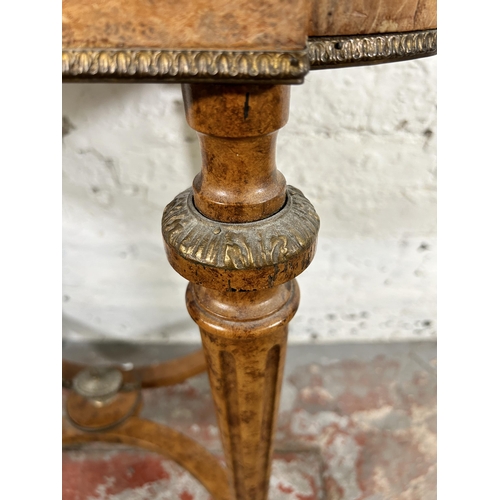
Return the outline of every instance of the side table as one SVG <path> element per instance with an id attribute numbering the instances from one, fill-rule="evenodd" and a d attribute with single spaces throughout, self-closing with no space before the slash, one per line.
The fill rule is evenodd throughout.
<path id="1" fill-rule="evenodd" d="M 188 2 L 104 0 L 92 3 L 81 0 L 63 0 L 63 37 L 62 68 L 63 82 L 92 82 L 181 83 L 187 122 L 198 134 L 202 156 L 201 170 L 191 185 L 165 207 L 161 226 L 166 253 L 171 266 L 189 282 L 185 298 L 189 313 L 200 329 L 203 350 L 181 359 L 135 371 L 82 367 L 63 361 L 63 384 L 71 390 L 63 423 L 63 444 L 97 441 L 118 442 L 139 446 L 172 458 L 194 475 L 217 500 L 266 500 L 268 491 L 273 443 L 287 343 L 287 326 L 299 306 L 299 290 L 295 278 L 308 267 L 314 256 L 320 223 L 313 206 L 299 189 L 288 185 L 274 163 L 278 130 L 287 123 L 291 84 L 300 84 L 309 70 L 393 62 L 434 55 L 437 51 L 436 0 L 396 2 L 392 0 L 328 0 L 254 1 L 192 0 Z M 176 383 L 207 368 L 226 461 L 224 468 L 206 449 L 178 432 L 139 417 L 142 388 Z"/>

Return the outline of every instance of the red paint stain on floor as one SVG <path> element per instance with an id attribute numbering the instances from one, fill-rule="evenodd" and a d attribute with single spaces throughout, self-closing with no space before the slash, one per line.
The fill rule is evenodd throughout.
<path id="1" fill-rule="evenodd" d="M 105 495 L 112 495 L 120 493 L 125 490 L 139 487 L 163 479 L 170 479 L 170 475 L 164 469 L 161 463 L 163 458 L 152 455 L 146 455 L 123 452 L 106 459 L 91 460 L 93 458 L 79 459 L 74 459 L 63 453 L 62 471 L 63 475 L 63 500 L 85 500 L 90 497 L 98 496 L 99 489 L 105 491 Z M 192 500 L 192 496 L 181 500 Z"/>
<path id="2" fill-rule="evenodd" d="M 276 470 L 274 496 L 294 500 L 359 500 L 376 499 L 432 500 L 436 498 L 435 488 L 436 380 L 430 367 L 416 362 L 406 354 L 387 354 L 364 360 L 347 358 L 334 363 L 298 365 L 286 380 L 294 389 L 293 403 L 280 417 L 275 459 L 282 463 Z M 179 487 L 180 477 L 169 476 L 162 466 L 162 458 L 142 452 L 121 452 L 110 455 L 99 455 L 76 452 L 63 457 L 63 500 L 87 500 L 91 498 L 108 498 L 123 491 L 145 486 L 148 491 L 158 480 L 167 479 L 161 486 L 172 492 L 176 500 L 194 500 L 200 497 L 188 482 Z M 171 387 L 144 391 L 148 418 L 158 419 L 189 435 L 221 456 L 215 414 L 206 379 L 205 384 L 190 388 L 188 382 Z"/>
<path id="3" fill-rule="evenodd" d="M 278 488 L 281 492 L 286 493 L 292 493 L 294 491 L 292 487 L 286 486 L 280 483 L 278 486 Z"/>

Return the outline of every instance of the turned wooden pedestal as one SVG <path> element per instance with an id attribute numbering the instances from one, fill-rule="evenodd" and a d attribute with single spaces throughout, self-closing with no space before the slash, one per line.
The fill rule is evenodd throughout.
<path id="1" fill-rule="evenodd" d="M 185 298 L 189 313 L 199 327 L 227 466 L 223 468 L 205 449 L 175 431 L 139 418 L 140 387 L 174 383 L 204 369 L 199 353 L 182 362 L 122 376 L 124 381 L 105 396 L 81 387 L 68 402 L 68 418 L 63 425 L 63 442 L 71 443 L 97 440 L 133 444 L 164 454 L 190 470 L 217 500 L 267 500 L 273 445 L 286 350 L 288 324 L 299 306 L 299 289 L 295 278 L 310 265 L 315 252 L 320 221 L 313 207 L 301 191 L 287 184 L 284 175 L 276 169 L 275 152 L 278 130 L 287 123 L 291 84 L 301 83 L 309 70 L 406 60 L 436 54 L 436 31 L 435 0 L 420 2 L 385 0 L 358 1 L 340 0 L 243 1 L 235 4 L 221 0 L 181 2 L 106 0 L 98 4 L 75 0 L 63 1 L 63 41 L 62 70 L 64 82 L 89 81 L 181 82 L 187 122 L 198 133 L 202 156 L 201 170 L 190 188 L 178 195 L 163 211 L 162 231 L 166 254 L 173 268 L 189 282 Z M 89 380 L 119 379 L 120 374 L 88 374 Z M 65 379 L 71 379 L 82 367 L 64 366 Z"/>
<path id="2" fill-rule="evenodd" d="M 190 281 L 186 295 L 188 311 L 200 329 L 215 404 L 234 497 L 240 500 L 266 500 L 269 481 L 272 449 L 286 349 L 288 323 L 296 312 L 299 301 L 299 288 L 294 278 L 308 266 L 314 254 L 319 220 L 312 206 L 298 190 L 286 186 L 284 177 L 276 168 L 274 159 L 277 130 L 285 124 L 288 116 L 289 86 L 218 85 L 193 84 L 182 87 L 188 123 L 198 132 L 202 151 L 202 170 L 193 181 L 193 188 L 181 194 L 165 209 L 162 226 L 167 255 L 174 269 Z"/>

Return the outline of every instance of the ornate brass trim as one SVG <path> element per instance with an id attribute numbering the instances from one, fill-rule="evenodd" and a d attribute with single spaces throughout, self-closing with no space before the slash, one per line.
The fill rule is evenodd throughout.
<path id="1" fill-rule="evenodd" d="M 62 71 L 63 81 L 97 80 L 102 81 L 131 81 L 194 82 L 249 82 L 260 81 L 272 83 L 301 83 L 309 70 L 307 50 L 292 52 L 245 52 L 178 50 L 75 49 L 62 51 Z"/>
<path id="2" fill-rule="evenodd" d="M 401 61 L 430 56 L 437 54 L 437 30 L 427 30 L 403 33 L 394 33 L 356 36 L 314 37 L 308 39 L 308 53 L 311 70 L 350 66 L 354 66 Z"/>
<path id="3" fill-rule="evenodd" d="M 64 82 L 85 81 L 165 82 L 184 83 L 194 82 L 295 84 L 303 82 L 305 75 L 311 70 L 402 61 L 435 55 L 437 51 L 437 29 L 414 32 L 347 36 L 309 37 L 306 50 L 284 52 L 244 51 L 153 50 L 135 49 L 68 49 L 62 51 L 62 76 Z"/>
<path id="4" fill-rule="evenodd" d="M 287 200 L 283 208 L 273 216 L 258 221 L 246 223 L 222 223 L 205 218 L 194 206 L 191 188 L 179 194 L 165 209 L 162 220 L 162 232 L 169 261 L 176 271 L 191 282 L 211 288 L 234 290 L 242 290 L 270 288 L 291 280 L 299 274 L 308 266 L 314 255 L 319 227 L 319 218 L 312 205 L 299 189 L 287 185 Z"/>
<path id="5" fill-rule="evenodd" d="M 223 223 L 207 219 L 194 207 L 191 188 L 181 193 L 165 209 L 162 222 L 162 229 L 165 242 L 185 258 L 206 266 L 219 267 L 225 269 L 241 269 L 258 268 L 285 262 L 311 244 L 317 236 L 319 228 L 319 219 L 312 205 L 299 189 L 287 185 L 287 203 L 276 215 L 258 221 L 246 223 Z"/>

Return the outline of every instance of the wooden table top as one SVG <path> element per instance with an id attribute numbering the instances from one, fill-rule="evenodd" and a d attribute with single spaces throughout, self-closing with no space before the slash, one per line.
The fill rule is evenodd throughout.
<path id="1" fill-rule="evenodd" d="M 340 65 L 385 62 L 396 56 L 402 59 L 435 54 L 436 0 L 242 0 L 234 1 L 220 0 L 63 0 L 62 25 L 63 75 L 67 80 L 86 78 L 99 79 L 205 81 L 260 80 L 289 80 L 291 84 L 300 82 L 309 69 Z M 274 67 L 274 75 L 262 69 L 265 65 Z M 224 69 L 224 62 L 219 61 L 221 54 L 226 56 L 225 64 L 233 69 Z M 316 58 L 308 54 L 316 42 Z M 189 61 L 190 56 L 204 61 Z M 203 66 L 216 64 L 211 70 Z M 123 54 L 121 63 L 116 57 Z M 356 50 L 364 52 L 356 57 Z M 242 53 L 248 58 L 241 61 Z"/>

